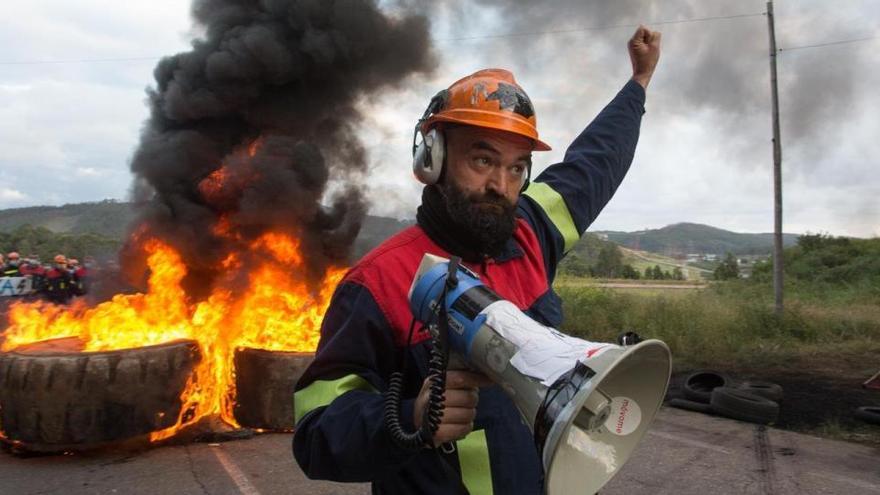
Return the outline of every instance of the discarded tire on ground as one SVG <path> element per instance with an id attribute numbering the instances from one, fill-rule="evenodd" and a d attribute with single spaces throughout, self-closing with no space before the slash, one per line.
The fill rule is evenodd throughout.
<path id="1" fill-rule="evenodd" d="M 294 428 L 294 390 L 297 382 L 307 367 L 314 359 L 314 353 L 287 352 L 271 351 L 249 348 L 238 348 L 234 355 L 236 396 L 234 415 L 239 424 L 247 427 L 272 430 L 289 431 Z"/>
<path id="2" fill-rule="evenodd" d="M 773 401 L 746 391 L 727 387 L 714 388 L 711 397 L 711 406 L 714 413 L 734 419 L 761 424 L 773 423 L 778 418 L 779 410 L 779 405 Z"/>
<path id="3" fill-rule="evenodd" d="M 672 407 L 692 411 L 704 413 L 711 413 L 712 409 L 711 405 L 706 403 L 676 398 L 671 400 L 667 403 Z"/>
<path id="4" fill-rule="evenodd" d="M 60 350 L 52 341 L 0 354 L 0 426 L 7 440 L 17 442 L 22 449 L 38 452 L 58 452 L 68 450 L 81 450 L 136 437 L 173 426 L 176 422 L 181 408 L 180 396 L 200 356 L 197 344 L 192 341 L 178 341 L 159 345 L 113 351 L 81 352 Z"/>
<path id="5" fill-rule="evenodd" d="M 710 403 L 712 390 L 718 387 L 728 387 L 733 383 L 728 376 L 722 373 L 710 370 L 700 370 L 692 373 L 687 376 L 683 384 L 682 391 L 685 398 L 689 400 L 706 403 Z"/>
<path id="6" fill-rule="evenodd" d="M 737 388 L 760 396 L 773 401 L 778 402 L 783 399 L 783 388 L 779 385 L 774 383 L 763 381 L 745 381 L 738 385 Z"/>
<path id="7" fill-rule="evenodd" d="M 865 406 L 857 408 L 855 413 L 855 417 L 863 421 L 876 425 L 880 425 L 880 407 Z"/>

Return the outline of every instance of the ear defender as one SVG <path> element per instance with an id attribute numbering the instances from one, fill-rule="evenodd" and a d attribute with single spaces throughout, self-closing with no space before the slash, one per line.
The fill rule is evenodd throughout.
<path id="1" fill-rule="evenodd" d="M 434 96 L 420 119 L 415 126 L 413 138 L 413 173 L 420 182 L 429 185 L 437 183 L 441 175 L 445 160 L 445 142 L 443 132 L 436 127 L 430 129 L 427 133 L 423 133 L 422 128 L 423 124 L 432 115 L 440 111 L 446 105 L 448 90 L 442 90 Z M 420 134 L 423 138 L 417 144 L 417 139 Z"/>

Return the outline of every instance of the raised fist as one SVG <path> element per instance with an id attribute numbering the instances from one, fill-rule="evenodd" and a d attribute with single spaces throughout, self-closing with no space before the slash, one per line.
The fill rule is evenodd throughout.
<path id="1" fill-rule="evenodd" d="M 653 74 L 659 59 L 660 53 L 660 49 L 661 33 L 657 31 L 652 31 L 641 24 L 628 43 L 628 49 L 633 68 L 633 76 L 631 78 L 646 88 Z"/>

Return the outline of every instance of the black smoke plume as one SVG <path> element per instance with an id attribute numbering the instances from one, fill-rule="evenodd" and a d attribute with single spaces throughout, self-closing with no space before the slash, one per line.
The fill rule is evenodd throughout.
<path id="1" fill-rule="evenodd" d="M 367 174 L 365 150 L 355 130 L 360 120 L 358 101 L 402 84 L 410 74 L 426 73 L 433 65 L 427 20 L 420 16 L 384 13 L 373 0 L 195 0 L 191 12 L 201 36 L 192 43 L 192 50 L 162 59 L 154 70 L 156 86 L 147 90 L 151 114 L 130 165 L 136 177 L 132 192 L 141 209 L 130 244 L 121 256 L 130 274 L 143 267 L 136 240 L 145 234 L 163 239 L 179 251 L 190 272 L 185 285 L 193 298 L 205 294 L 221 271 L 222 259 L 269 231 L 282 231 L 298 237 L 313 280 L 322 274 L 329 264 L 344 262 L 366 212 L 366 203 L 360 183 Z M 235 235 L 217 235 L 219 229 Z"/>

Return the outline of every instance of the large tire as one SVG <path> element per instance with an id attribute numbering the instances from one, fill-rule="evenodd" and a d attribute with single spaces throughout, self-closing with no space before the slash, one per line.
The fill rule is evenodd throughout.
<path id="1" fill-rule="evenodd" d="M 778 402 L 782 400 L 784 395 L 783 388 L 779 385 L 774 383 L 763 381 L 745 381 L 738 385 L 737 388 L 773 401 Z"/>
<path id="2" fill-rule="evenodd" d="M 739 389 L 724 387 L 714 388 L 711 397 L 711 405 L 713 412 L 734 419 L 760 424 L 769 424 L 775 422 L 779 413 L 779 405 L 775 402 L 765 398 Z"/>
<path id="3" fill-rule="evenodd" d="M 711 394 L 714 389 L 718 387 L 726 387 L 730 386 L 732 382 L 728 376 L 722 373 L 710 370 L 700 370 L 692 373 L 687 376 L 682 386 L 682 392 L 685 398 L 689 400 L 708 404 L 711 400 Z"/>
<path id="4" fill-rule="evenodd" d="M 297 382 L 314 358 L 313 353 L 271 351 L 249 348 L 238 348 L 234 357 L 236 388 L 234 415 L 239 424 L 246 427 L 278 431 L 292 431 L 295 425 L 294 421 L 295 415 L 294 393 Z"/>
<path id="5" fill-rule="evenodd" d="M 858 407 L 855 413 L 855 417 L 863 421 L 876 425 L 880 425 L 880 407 L 863 406 L 865 407 Z"/>
<path id="6" fill-rule="evenodd" d="M 159 345 L 121 350 L 94 352 L 69 352 L 50 342 L 45 345 L 0 354 L 0 426 L 6 439 L 22 449 L 37 452 L 55 452 L 87 449 L 140 436 L 172 426 L 176 423 L 181 407 L 180 396 L 200 357 L 198 346 L 194 341 L 177 341 Z"/>
<path id="7" fill-rule="evenodd" d="M 668 405 L 680 409 L 704 413 L 711 413 L 712 409 L 711 405 L 702 402 L 692 401 L 684 399 L 672 398 L 674 399 L 669 400 Z"/>

